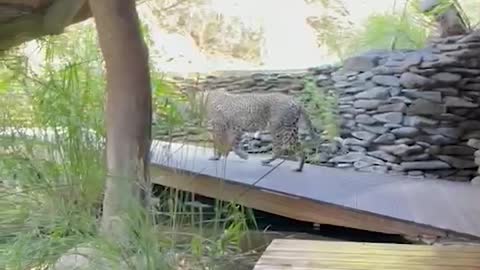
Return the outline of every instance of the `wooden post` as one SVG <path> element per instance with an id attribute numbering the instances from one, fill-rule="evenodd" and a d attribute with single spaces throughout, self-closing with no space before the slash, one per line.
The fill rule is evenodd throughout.
<path id="1" fill-rule="evenodd" d="M 133 193 L 135 200 L 146 201 L 150 187 L 148 165 L 151 140 L 151 91 L 148 61 L 148 50 L 142 38 L 134 0 L 89 0 L 90 7 L 95 20 L 101 49 L 105 60 L 107 83 L 106 112 L 107 143 L 106 150 L 108 175 L 106 181 L 101 228 L 102 233 L 115 239 L 122 233 L 122 218 L 131 202 L 127 198 Z"/>

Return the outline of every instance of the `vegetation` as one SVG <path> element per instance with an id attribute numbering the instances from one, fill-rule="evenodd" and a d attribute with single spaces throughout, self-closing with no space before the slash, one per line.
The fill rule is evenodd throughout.
<path id="1" fill-rule="evenodd" d="M 207 55 L 213 55 L 244 60 L 254 63 L 259 63 L 261 54 L 261 47 L 263 35 L 263 29 L 255 25 L 247 24 L 240 16 L 220 14 L 209 5 L 210 1 L 206 0 L 176 0 L 168 1 L 150 1 L 146 4 L 153 14 L 152 18 L 154 24 L 160 26 L 163 31 L 170 33 L 177 33 L 185 37 L 191 38 L 200 51 Z"/>
<path id="2" fill-rule="evenodd" d="M 384 13 L 374 13 L 359 27 L 355 27 L 349 19 L 349 14 L 341 0 L 304 0 L 316 10 L 319 15 L 308 18 L 309 24 L 316 30 L 319 46 L 325 46 L 342 60 L 349 56 L 374 49 L 384 49 L 388 50 L 403 49 L 418 49 L 424 47 L 427 39 L 435 29 L 435 17 L 442 13 L 452 5 L 459 10 L 461 18 L 466 24 L 468 29 L 473 29 L 480 21 L 475 8 L 478 4 L 478 0 L 439 0 L 440 4 L 427 12 L 423 13 L 420 8 L 420 0 L 409 0 L 402 6 L 397 6 L 397 2 L 393 1 L 392 11 Z"/>
<path id="3" fill-rule="evenodd" d="M 313 78 L 307 78 L 306 80 L 304 89 L 298 98 L 304 104 L 306 109 L 312 120 L 314 126 L 322 131 L 325 139 L 331 140 L 338 136 L 339 136 L 338 114 L 337 110 L 338 106 L 337 102 L 338 100 L 335 91 L 322 87 L 317 86 Z"/>
<path id="4" fill-rule="evenodd" d="M 127 265 L 129 269 L 187 269 L 217 269 L 230 262 L 235 262 L 243 256 L 238 243 L 247 229 L 251 215 L 248 211 L 232 203 L 217 202 L 211 211 L 202 210 L 192 202 L 193 197 L 178 191 L 168 189 L 157 194 L 160 199 L 146 213 L 139 205 L 132 202 L 132 207 L 126 214 L 131 221 L 127 243 L 113 242 L 99 235 L 97 229 L 105 180 L 104 147 L 104 121 L 103 117 L 104 85 L 102 61 L 97 46 L 94 28 L 81 26 L 71 28 L 67 34 L 43 39 L 38 42 L 43 64 L 40 68 L 34 68 L 26 61 L 21 48 L 7 52 L 1 67 L 0 101 L 9 103 L 1 107 L 0 114 L 1 148 L 0 171 L 0 265 L 0 269 L 44 269 L 73 247 L 82 246 L 92 247 L 99 251 L 94 254 L 104 259 L 101 263 L 109 263 L 115 269 Z M 153 78 L 155 109 L 164 125 L 171 131 L 182 122 L 178 107 L 172 104 L 184 102 L 159 75 L 152 74 Z M 30 138 L 23 128 L 39 128 L 35 138 Z M 146 220 L 153 214 L 157 222 L 153 225 Z M 41 140 L 50 129 L 50 142 Z"/>
<path id="5" fill-rule="evenodd" d="M 104 155 L 105 141 L 104 115 L 105 87 L 103 61 L 97 45 L 97 36 L 91 24 L 73 26 L 66 34 L 37 40 L 35 50 L 41 54 L 41 66 L 34 66 L 25 55 L 25 45 L 3 53 L 0 64 L 0 269 L 43 269 L 54 264 L 60 256 L 74 247 L 83 246 L 96 248 L 96 256 L 107 260 L 115 270 L 124 265 L 131 269 L 218 269 L 230 267 L 229 262 L 238 267 L 238 260 L 250 258 L 240 247 L 241 240 L 247 230 L 255 226 L 252 212 L 233 203 L 216 202 L 213 208 L 205 212 L 192 195 L 171 189 L 162 190 L 156 194 L 157 201 L 146 210 L 133 201 L 126 201 L 131 206 L 125 214 L 129 219 L 127 242 L 114 242 L 99 235 L 98 226 L 106 175 Z M 431 17 L 441 10 L 442 6 L 426 14 L 420 14 L 414 0 L 404 7 L 400 13 L 376 14 L 368 19 L 363 31 L 352 33 L 346 12 L 339 1 L 322 1 L 323 8 L 333 9 L 338 16 L 328 15 L 310 18 L 309 22 L 317 31 L 320 44 L 326 46 L 341 58 L 368 49 L 405 49 L 422 47 L 429 33 L 427 25 L 431 25 Z M 181 2 L 155 1 L 153 5 L 158 24 L 168 30 L 190 35 L 201 49 L 208 53 L 219 53 L 258 62 L 261 47 L 262 29 L 242 25 L 238 18 L 215 17 L 213 11 L 204 9 L 189 13 L 194 6 L 201 6 L 204 1 L 190 0 Z M 180 135 L 205 133 L 198 125 L 199 110 L 186 110 L 194 104 L 166 80 L 160 72 L 154 70 L 151 74 L 155 117 L 154 135 L 171 140 Z M 312 79 L 307 79 L 304 92 L 298 97 L 305 105 L 316 127 L 321 127 L 328 140 L 338 136 L 336 97 L 330 89 L 318 87 Z M 478 21 L 472 1 L 455 1 L 462 10 L 462 16 L 473 29 Z M 38 132 L 32 136 L 23 128 L 36 128 Z M 148 40 L 148 27 L 143 29 Z"/>

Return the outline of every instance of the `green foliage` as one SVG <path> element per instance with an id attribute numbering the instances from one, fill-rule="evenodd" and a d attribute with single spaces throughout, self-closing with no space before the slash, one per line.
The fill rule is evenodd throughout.
<path id="1" fill-rule="evenodd" d="M 256 62 L 260 61 L 261 51 L 261 43 L 263 36 L 263 29 L 253 25 L 247 25 L 239 16 L 225 16 L 219 13 L 207 4 L 208 1 L 200 0 L 173 0 L 165 1 L 155 0 L 148 3 L 149 7 L 153 14 L 154 23 L 158 25 L 164 30 L 171 33 L 177 33 L 192 38 L 199 49 L 204 53 L 208 55 L 217 55 Z"/>
<path id="2" fill-rule="evenodd" d="M 410 16 L 400 16 L 397 14 L 390 14 L 378 14 L 370 16 L 363 27 L 362 31 L 352 37 L 349 50 L 351 54 L 359 53 L 373 49 L 418 49 L 424 47 L 428 33 L 427 29 L 423 27 L 419 27 Z"/>
<path id="3" fill-rule="evenodd" d="M 347 50 L 346 43 L 348 45 L 351 35 L 353 23 L 347 18 L 349 14 L 340 0 L 306 0 L 307 4 L 316 9 L 319 15 L 307 18 L 307 23 L 316 31 L 318 45 L 326 47 L 330 51 L 341 59 L 346 57 Z"/>
<path id="4" fill-rule="evenodd" d="M 304 89 L 299 97 L 299 99 L 304 105 L 312 121 L 313 125 L 323 131 L 326 139 L 331 140 L 339 135 L 338 116 L 337 110 L 338 106 L 336 93 L 323 87 L 318 87 L 313 78 L 306 78 Z"/>
<path id="5" fill-rule="evenodd" d="M 185 124 L 186 120 L 184 115 L 181 110 L 181 106 L 185 104 L 185 98 L 177 89 L 173 84 L 169 83 L 164 80 L 155 78 L 152 79 L 153 85 L 153 89 L 154 93 L 153 98 L 153 104 L 154 112 L 158 118 L 156 121 L 156 127 L 166 131 L 167 135 L 172 135 L 173 131 L 181 127 Z"/>
<path id="6" fill-rule="evenodd" d="M 131 207 L 126 214 L 129 228 L 126 242 L 110 242 L 99 235 L 97 229 L 99 214 L 102 202 L 105 174 L 103 102 L 105 87 L 102 64 L 96 41 L 94 29 L 89 26 L 81 26 L 72 29 L 66 34 L 41 40 L 41 51 L 45 65 L 35 71 L 27 65 L 20 51 L 10 51 L 0 65 L 0 101 L 9 101 L 0 107 L 0 132 L 4 132 L 0 138 L 0 269 L 45 269 L 50 266 L 64 253 L 74 247 L 89 246 L 96 249 L 95 255 L 106 259 L 119 270 L 119 265 L 127 265 L 129 269 L 178 269 L 179 265 L 196 269 L 211 269 L 235 256 L 240 255 L 239 240 L 247 228 L 248 211 L 233 203 L 223 204 L 219 202 L 213 210 L 213 218 L 205 219 L 206 214 L 191 206 L 192 197 L 183 195 L 177 190 L 167 190 L 161 193 L 158 202 L 153 209 L 144 209 L 135 203 L 128 192 L 124 193 L 125 200 Z M 153 73 L 152 78 L 155 111 L 159 118 L 158 124 L 169 130 L 182 127 L 188 115 L 182 112 L 186 99 L 174 87 L 157 74 Z M 36 127 L 39 134 L 33 137 L 25 132 L 24 127 Z M 153 216 L 156 222 L 154 226 L 150 221 Z"/>

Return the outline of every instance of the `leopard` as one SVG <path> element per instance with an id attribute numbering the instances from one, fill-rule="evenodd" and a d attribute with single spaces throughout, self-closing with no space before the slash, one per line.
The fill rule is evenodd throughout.
<path id="1" fill-rule="evenodd" d="M 289 157 L 295 156 L 299 163 L 298 167 L 293 170 L 299 172 L 303 171 L 306 155 L 304 148 L 299 139 L 299 124 L 302 118 L 307 127 L 311 140 L 315 140 L 319 138 L 310 118 L 303 105 L 292 96 L 277 92 L 255 93 L 232 93 L 224 88 L 202 91 L 201 98 L 205 111 L 207 123 L 213 141 L 214 155 L 208 159 L 213 160 L 218 160 L 222 157 L 227 158 L 232 151 L 239 157 L 244 160 L 248 159 L 248 155 L 241 147 L 241 140 L 244 133 L 268 130 L 272 136 L 272 154 L 270 158 L 261 160 L 261 164 L 270 167 L 272 162 L 285 155 Z"/>

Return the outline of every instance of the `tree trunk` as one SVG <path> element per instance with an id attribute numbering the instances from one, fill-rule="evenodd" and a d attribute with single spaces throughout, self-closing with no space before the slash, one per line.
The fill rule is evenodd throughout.
<path id="1" fill-rule="evenodd" d="M 151 97 L 150 78 L 148 62 L 148 50 L 141 36 L 140 26 L 134 0 L 89 0 L 90 8 L 95 20 L 101 49 L 105 60 L 107 83 L 106 110 L 106 121 L 107 141 L 106 150 L 108 175 L 106 181 L 106 186 L 103 204 L 103 213 L 101 223 L 101 231 L 108 237 L 116 239 L 123 234 L 123 217 L 131 207 L 132 200 L 128 200 L 133 196 L 135 202 L 141 202 L 145 207 L 149 196 L 150 186 L 148 166 L 151 140 Z"/>

